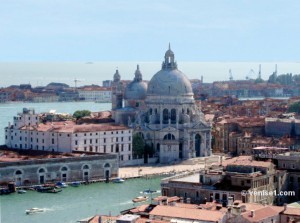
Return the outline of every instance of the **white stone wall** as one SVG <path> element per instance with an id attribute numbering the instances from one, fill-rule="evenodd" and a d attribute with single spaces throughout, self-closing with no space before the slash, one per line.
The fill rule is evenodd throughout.
<path id="1" fill-rule="evenodd" d="M 87 90 L 78 90 L 79 96 L 79 98 L 83 98 L 87 101 L 90 101 L 107 102 L 111 101 L 111 91 L 109 90 L 91 90 L 93 91 Z"/>
<path id="2" fill-rule="evenodd" d="M 119 155 L 120 161 L 132 160 L 132 129 L 127 129 L 125 130 L 104 131 L 96 132 L 88 132 L 74 133 L 72 140 L 72 150 L 77 151 L 95 152 L 106 153 L 114 153 Z"/>

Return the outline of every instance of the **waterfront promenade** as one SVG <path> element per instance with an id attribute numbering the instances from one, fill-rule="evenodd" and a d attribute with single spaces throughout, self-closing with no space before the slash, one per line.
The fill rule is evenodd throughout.
<path id="1" fill-rule="evenodd" d="M 145 165 L 129 167 L 120 167 L 119 170 L 119 177 L 125 178 L 144 177 L 156 175 L 161 175 L 176 174 L 186 172 L 195 172 L 199 171 L 204 168 L 205 164 L 207 166 L 206 167 L 213 163 L 217 163 L 219 159 L 219 156 L 212 156 L 210 157 L 206 157 L 196 158 L 172 164 L 165 165 L 159 164 Z"/>

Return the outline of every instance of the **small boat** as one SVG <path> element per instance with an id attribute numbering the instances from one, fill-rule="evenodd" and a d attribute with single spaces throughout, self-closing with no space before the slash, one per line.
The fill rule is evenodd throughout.
<path id="1" fill-rule="evenodd" d="M 31 214 L 35 213 L 44 212 L 44 209 L 36 208 L 31 208 L 25 211 L 26 214 Z"/>
<path id="2" fill-rule="evenodd" d="M 76 187 L 80 186 L 80 182 L 76 181 L 74 182 L 73 183 L 72 181 L 71 186 Z"/>
<path id="3" fill-rule="evenodd" d="M 134 203 L 147 201 L 148 199 L 148 197 L 146 196 L 141 196 L 137 197 L 132 200 Z"/>
<path id="4" fill-rule="evenodd" d="M 157 193 L 159 191 L 148 189 L 145 190 L 140 193 L 147 194 Z"/>
<path id="5" fill-rule="evenodd" d="M 112 181 L 114 183 L 123 183 L 125 180 L 121 178 L 117 178 Z"/>
<path id="6" fill-rule="evenodd" d="M 63 191 L 61 189 L 53 188 L 51 190 L 47 190 L 46 193 L 57 193 Z"/>
<path id="7" fill-rule="evenodd" d="M 23 189 L 20 189 L 16 191 L 20 194 L 23 194 L 27 192 L 27 191 Z"/>
<path id="8" fill-rule="evenodd" d="M 57 181 L 56 186 L 60 188 L 65 188 L 69 186 L 64 182 L 58 182 Z"/>

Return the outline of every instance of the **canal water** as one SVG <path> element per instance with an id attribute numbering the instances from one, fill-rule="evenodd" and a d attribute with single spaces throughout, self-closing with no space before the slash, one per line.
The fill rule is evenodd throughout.
<path id="1" fill-rule="evenodd" d="M 5 138 L 4 129 L 8 124 L 13 122 L 13 117 L 18 113 L 22 112 L 23 108 L 31 108 L 35 109 L 35 111 L 39 113 L 44 112 L 48 112 L 51 110 L 55 110 L 59 113 L 68 113 L 73 114 L 77 110 L 83 110 L 98 111 L 111 110 L 111 103 L 106 103 L 84 102 L 64 102 L 42 103 L 32 103 L 14 102 L 9 103 L 0 103 L 0 145 L 5 144 Z"/>
<path id="2" fill-rule="evenodd" d="M 114 215 L 119 214 L 120 211 L 131 208 L 141 204 L 133 204 L 132 199 L 138 196 L 141 196 L 140 192 L 146 189 L 160 190 L 160 177 L 148 179 L 143 178 L 133 179 L 129 179 L 124 182 L 119 184 L 109 183 L 96 183 L 88 185 L 82 185 L 78 187 L 70 187 L 63 189 L 63 191 L 55 194 L 41 193 L 34 191 L 28 191 L 24 194 L 13 194 L 0 196 L 0 205 L 1 223 L 41 223 L 74 223 L 78 220 L 93 216 L 97 214 Z M 43 208 L 45 211 L 41 213 L 37 213 L 30 215 L 25 215 L 25 210 L 33 207 Z M 153 197 L 160 195 L 158 194 L 153 194 Z"/>

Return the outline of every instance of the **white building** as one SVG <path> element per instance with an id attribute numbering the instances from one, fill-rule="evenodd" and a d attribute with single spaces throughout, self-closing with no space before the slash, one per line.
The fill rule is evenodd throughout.
<path id="1" fill-rule="evenodd" d="M 79 97 L 80 99 L 84 99 L 86 101 L 92 101 L 104 103 L 107 102 L 111 102 L 111 89 L 109 88 L 94 86 L 89 86 L 91 87 L 87 87 L 79 88 L 78 91 Z"/>
<path id="2" fill-rule="evenodd" d="M 5 129 L 5 143 L 8 148 L 30 150 L 39 150 L 53 152 L 65 152 L 80 151 L 98 153 L 110 153 L 119 155 L 119 160 L 121 165 L 132 159 L 132 129 L 121 125 L 109 124 L 85 124 L 77 125 L 74 121 L 53 122 L 39 123 L 39 115 L 35 114 L 34 110 L 23 109 L 23 112 L 14 117 L 13 125 L 9 124 Z"/>

